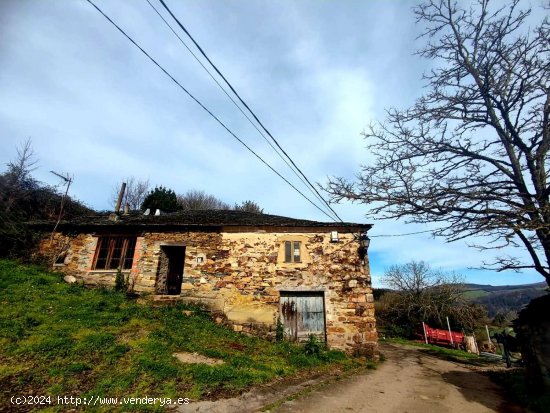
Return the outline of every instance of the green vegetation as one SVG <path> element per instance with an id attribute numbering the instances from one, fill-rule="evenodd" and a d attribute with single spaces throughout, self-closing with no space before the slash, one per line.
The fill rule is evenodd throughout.
<path id="1" fill-rule="evenodd" d="M 484 359 L 477 355 L 463 351 L 438 346 L 399 338 L 389 338 L 385 341 L 392 343 L 411 345 L 416 347 L 420 347 L 423 352 L 446 360 L 473 365 L 486 365 L 496 363 L 493 361 Z"/>
<path id="2" fill-rule="evenodd" d="M 279 342 L 283 341 L 284 337 L 284 326 L 282 322 L 281 321 L 280 316 L 277 320 L 276 327 L 276 341 Z"/>
<path id="3" fill-rule="evenodd" d="M 308 339 L 306 343 L 304 345 L 304 353 L 309 356 L 317 356 L 317 358 L 320 354 L 321 349 L 321 345 L 313 334 L 311 334 Z"/>
<path id="4" fill-rule="evenodd" d="M 22 266 L 12 261 L 0 260 L 0 386 L 9 395 L 60 395 L 114 397 L 187 397 L 193 400 L 214 398 L 236 394 L 253 385 L 304 372 L 322 372 L 337 368 L 346 369 L 359 366 L 359 362 L 340 352 L 320 349 L 318 353 L 308 356 L 303 346 L 296 346 L 287 342 L 275 343 L 237 333 L 214 323 L 204 311 L 186 306 L 150 307 L 127 299 L 126 294 L 109 289 L 88 289 L 76 284 L 70 285 L 63 282 L 60 275 L 47 272 L 36 266 Z M 183 364 L 172 355 L 176 352 L 196 352 L 202 355 L 223 360 L 223 365 Z M 192 309 L 191 315 L 184 311 Z"/>
<path id="5" fill-rule="evenodd" d="M 465 290 L 463 294 L 464 297 L 468 299 L 474 300 L 479 298 L 482 297 L 489 295 L 490 294 L 486 291 L 482 290 Z"/>
<path id="6" fill-rule="evenodd" d="M 498 286 L 474 284 L 465 284 L 464 297 L 475 303 L 483 305 L 487 310 L 489 317 L 493 318 L 493 323 L 503 326 L 508 324 L 511 319 L 515 318 L 517 312 L 532 300 L 545 294 L 548 285 L 544 282 L 530 284 Z"/>
<path id="7" fill-rule="evenodd" d="M 158 186 L 153 190 L 151 190 L 149 194 L 145 197 L 141 206 L 142 210 L 150 209 L 153 215 L 156 209 L 161 209 L 162 211 L 169 212 L 177 211 L 182 209 L 181 205 L 178 202 L 176 193 L 172 190 L 166 188 L 162 186 Z"/>
<path id="8" fill-rule="evenodd" d="M 461 276 L 457 274 L 431 269 L 429 265 L 422 261 L 413 261 L 402 265 L 394 265 L 385 270 L 382 282 L 392 289 L 377 293 L 378 299 L 375 304 L 375 312 L 377 316 L 377 328 L 388 336 L 393 337 L 413 338 L 422 328 L 422 321 L 434 328 L 447 328 L 447 319 L 454 330 L 471 332 L 477 328 L 485 325 L 486 317 L 486 311 L 481 305 L 473 303 L 464 297 L 464 293 Z"/>
<path id="9" fill-rule="evenodd" d="M 7 169 L 0 173 L 0 257 L 16 257 L 27 260 L 33 248 L 38 240 L 44 236 L 40 233 L 32 230 L 24 223 L 32 221 L 48 220 L 54 222 L 58 219 L 61 213 L 62 218 L 67 219 L 92 212 L 88 207 L 73 199 L 58 192 L 58 188 L 47 185 L 34 179 L 31 175 L 37 163 L 30 139 L 17 148 L 17 158 L 7 164 Z"/>

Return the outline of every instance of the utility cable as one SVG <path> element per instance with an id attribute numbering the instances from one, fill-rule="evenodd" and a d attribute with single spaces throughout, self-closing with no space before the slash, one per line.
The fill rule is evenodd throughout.
<path id="1" fill-rule="evenodd" d="M 233 104 L 262 137 L 265 141 L 285 163 L 312 194 L 315 197 L 322 202 L 325 200 L 317 194 L 309 185 L 307 181 L 302 177 L 282 154 L 277 149 L 266 136 L 252 120 L 243 110 L 235 100 L 220 83 L 207 67 L 203 63 L 187 44 L 164 17 L 151 2 L 150 0 L 146 0 L 146 1 L 164 23 L 206 72 Z"/>
<path id="2" fill-rule="evenodd" d="M 213 118 L 231 135 L 249 151 L 277 175 L 282 179 L 310 203 L 325 215 L 331 219 L 334 219 L 312 201 L 261 157 L 236 135 L 216 116 L 196 98 L 183 86 L 153 58 L 140 46 L 121 28 L 96 5 L 90 0 L 85 0 L 90 4 L 112 24 L 122 34 L 161 70 L 194 101 Z"/>
<path id="3" fill-rule="evenodd" d="M 373 235 L 369 235 L 370 238 L 379 237 L 396 237 L 413 235 L 431 232 L 435 231 L 433 230 L 426 230 L 422 231 L 408 233 L 400 234 L 391 234 Z"/>
<path id="4" fill-rule="evenodd" d="M 231 84 L 220 71 L 217 67 L 210 59 L 189 32 L 172 12 L 163 0 L 159 0 L 162 5 L 191 40 L 197 48 L 210 64 L 244 106 L 251 114 L 256 121 L 273 141 L 281 151 L 290 161 L 296 169 L 304 178 L 323 201 L 324 203 L 341 222 L 343 222 L 342 220 L 326 200 L 322 197 L 314 186 L 286 152 L 258 118 L 254 112 L 250 108 L 233 87 Z"/>

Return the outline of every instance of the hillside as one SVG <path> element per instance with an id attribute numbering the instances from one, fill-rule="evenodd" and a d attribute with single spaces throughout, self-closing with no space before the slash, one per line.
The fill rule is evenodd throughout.
<path id="1" fill-rule="evenodd" d="M 237 333 L 212 321 L 209 314 L 198 308 L 181 306 L 158 307 L 128 299 L 124 294 L 107 289 L 87 289 L 80 285 L 64 283 L 60 274 L 51 273 L 34 266 L 22 266 L 12 261 L 0 260 L 0 403 L 0 411 L 29 411 L 28 406 L 10 406 L 9 398 L 14 395 L 50 395 L 52 411 L 67 411 L 67 406 L 57 406 L 57 396 L 74 396 L 88 399 L 139 397 L 188 398 L 192 401 L 210 399 L 237 394 L 253 385 L 267 382 L 284 377 L 316 371 L 330 371 L 356 366 L 360 363 L 338 351 L 322 350 L 316 355 L 306 355 L 303 347 L 286 342 L 276 343 Z M 180 356 L 203 360 L 212 359 L 212 366 L 200 361 L 181 361 Z M 141 406 L 139 412 L 146 407 L 159 412 L 158 402 L 156 406 Z"/>
<path id="2" fill-rule="evenodd" d="M 498 313 L 503 314 L 509 312 L 517 312 L 532 300 L 545 294 L 548 286 L 545 282 L 531 284 L 498 286 L 475 284 L 465 284 L 465 296 L 477 303 L 483 304 L 486 308 L 490 317 L 495 317 Z"/>
<path id="3" fill-rule="evenodd" d="M 532 300 L 545 294 L 548 287 L 545 282 L 531 284 L 498 286 L 478 284 L 464 284 L 464 296 L 470 299 L 474 302 L 485 306 L 490 317 L 493 318 L 498 314 L 514 313 L 518 311 Z M 374 289 L 374 297 L 376 301 L 383 295 L 392 290 L 386 289 Z"/>

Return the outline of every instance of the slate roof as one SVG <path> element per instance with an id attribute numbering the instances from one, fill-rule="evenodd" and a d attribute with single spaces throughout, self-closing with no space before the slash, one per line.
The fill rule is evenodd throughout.
<path id="1" fill-rule="evenodd" d="M 313 221 L 273 215 L 230 210 L 195 210 L 191 211 L 183 211 L 172 213 L 164 213 L 158 216 L 154 215 L 145 215 L 141 212 L 132 212 L 128 214 L 120 214 L 116 220 L 109 219 L 112 213 L 101 213 L 74 218 L 69 221 L 62 221 L 58 229 L 113 229 L 113 227 L 123 228 L 160 229 L 180 229 L 184 228 L 195 229 L 220 229 L 224 227 L 261 227 L 294 228 L 298 227 L 315 228 L 325 228 L 333 230 L 364 231 L 369 229 L 373 226 L 369 224 Z M 51 221 L 36 221 L 28 224 L 32 226 L 47 227 L 54 225 Z"/>

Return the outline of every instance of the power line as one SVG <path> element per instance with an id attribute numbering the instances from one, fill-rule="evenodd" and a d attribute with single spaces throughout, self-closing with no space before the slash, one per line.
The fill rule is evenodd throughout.
<path id="1" fill-rule="evenodd" d="M 316 198 L 324 203 L 324 199 L 310 187 L 308 183 L 295 169 L 289 162 L 270 141 L 265 135 L 243 110 L 235 100 L 220 83 L 207 67 L 203 63 L 174 29 L 151 2 L 150 0 L 146 0 L 146 1 L 164 23 L 177 38 L 217 85 L 247 120 L 258 132 L 266 142 L 301 181 Z M 339 219 L 337 215 L 334 216 Z"/>
<path id="2" fill-rule="evenodd" d="M 261 157 L 236 135 L 216 116 L 196 98 L 183 86 L 138 44 L 121 28 L 98 7 L 90 0 L 85 0 L 90 4 L 101 14 L 115 27 L 135 46 L 161 70 L 194 101 L 213 118 L 232 136 L 271 170 L 282 179 L 310 203 L 325 215 L 331 219 L 334 219 L 312 201 Z"/>
<path id="3" fill-rule="evenodd" d="M 211 60 L 209 58 L 204 51 L 189 32 L 172 12 L 163 0 L 159 0 L 162 5 L 191 40 L 206 59 L 235 95 L 244 106 L 250 113 L 256 121 L 273 141 L 285 156 L 289 159 L 292 164 L 308 183 L 310 187 L 314 190 L 324 203 L 341 222 L 343 222 L 342 220 L 330 205 L 319 193 L 313 184 L 309 180 L 286 152 L 258 118 L 256 115 L 240 96 L 230 83 Z"/>
<path id="4" fill-rule="evenodd" d="M 423 231 L 413 232 L 409 233 L 399 234 L 393 234 L 373 235 L 369 235 L 370 238 L 379 237 L 396 237 L 412 235 L 420 234 L 424 233 L 433 232 L 433 230 L 425 230 Z"/>
<path id="5" fill-rule="evenodd" d="M 323 197 L 316 191 L 309 184 L 295 169 L 289 162 L 269 140 L 265 135 L 243 110 L 234 99 L 220 83 L 185 42 L 151 2 L 150 0 L 146 0 L 149 5 L 161 19 L 164 23 L 177 38 L 217 85 L 247 120 L 258 132 L 266 142 L 300 180 L 317 199 L 324 203 L 325 201 Z M 336 215 L 332 209 L 328 211 L 333 213 L 337 219 L 341 219 Z"/>

